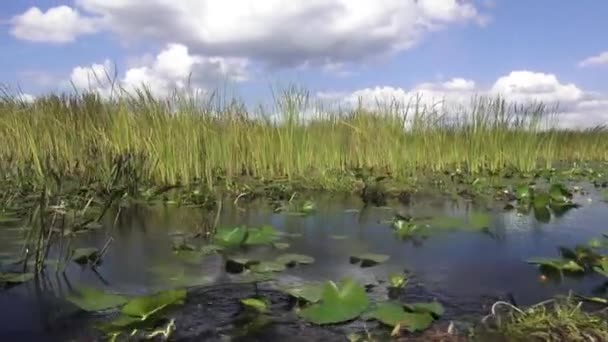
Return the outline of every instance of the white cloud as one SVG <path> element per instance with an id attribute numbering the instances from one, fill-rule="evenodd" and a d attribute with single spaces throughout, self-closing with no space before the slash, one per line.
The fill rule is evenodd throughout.
<path id="1" fill-rule="evenodd" d="M 587 58 L 579 62 L 579 67 L 588 67 L 602 65 L 608 65 L 608 51 L 605 51 L 597 55 Z"/>
<path id="2" fill-rule="evenodd" d="M 130 68 L 117 80 L 112 80 L 114 73 L 112 64 L 107 60 L 100 64 L 95 64 L 85 67 L 79 66 L 73 69 L 70 78 L 76 88 L 96 91 L 108 96 L 112 90 L 116 92 L 119 86 L 125 90 L 130 92 L 136 89 L 140 89 L 144 86 L 157 96 L 165 96 L 174 90 L 188 87 L 198 91 L 211 85 L 216 85 L 220 81 L 228 81 L 241 82 L 248 79 L 247 67 L 249 63 L 246 59 L 234 58 L 211 57 L 191 54 L 186 46 L 172 43 L 167 45 L 155 58 L 141 58 L 138 63 Z M 113 89 L 111 81 L 118 81 Z"/>
<path id="3" fill-rule="evenodd" d="M 74 41 L 78 35 L 95 33 L 98 29 L 98 21 L 94 18 L 84 17 L 80 15 L 79 11 L 68 6 L 58 6 L 43 12 L 37 7 L 31 7 L 25 12 L 12 18 L 11 23 L 13 26 L 11 30 L 12 35 L 19 39 L 37 42 L 65 43 Z"/>
<path id="4" fill-rule="evenodd" d="M 419 84 L 409 89 L 388 86 L 367 88 L 346 92 L 317 92 L 317 97 L 324 100 L 349 106 L 355 106 L 359 104 L 366 108 L 373 109 L 386 104 L 395 103 L 403 105 L 411 105 L 418 104 L 427 108 L 431 107 L 441 114 L 448 114 L 461 113 L 460 109 L 466 109 L 471 103 L 475 96 L 492 96 L 501 95 L 509 102 L 522 104 L 536 102 L 542 102 L 550 109 L 557 110 L 559 120 L 558 125 L 562 127 L 582 128 L 608 124 L 608 94 L 600 94 L 584 91 L 573 84 L 560 82 L 555 75 L 528 71 L 515 71 L 498 78 L 490 88 L 483 88 L 476 85 L 474 81 L 462 78 L 454 78 L 445 82 L 432 82 Z"/>
<path id="5" fill-rule="evenodd" d="M 80 23 L 97 22 L 96 28 L 112 32 L 126 42 L 153 39 L 163 44 L 175 42 L 187 45 L 194 53 L 215 56 L 228 56 L 249 58 L 275 65 L 300 65 L 307 62 L 318 65 L 333 64 L 351 61 L 355 62 L 386 55 L 410 48 L 431 32 L 456 23 L 480 22 L 484 17 L 470 0 L 384 0 L 381 5 L 371 0 L 302 0 L 298 1 L 276 0 L 183 0 L 179 1 L 167 0 L 134 1 L 120 0 L 76 0 L 75 6 L 87 14 L 84 18 L 74 10 L 64 6 L 51 9 L 47 13 L 59 11 L 69 18 L 68 22 Z M 37 21 L 28 20 L 15 26 L 21 31 L 40 31 L 37 40 L 43 40 L 45 28 L 53 31 L 55 26 L 46 25 L 40 30 Z M 69 25 L 69 29 L 62 29 L 54 41 L 68 41 L 83 33 L 79 25 Z M 40 17 L 40 10 L 30 9 L 23 16 L 31 12 Z"/>
<path id="6" fill-rule="evenodd" d="M 534 101 L 540 101 L 545 103 L 562 102 L 568 103 L 577 101 L 581 99 L 584 92 L 575 85 L 571 83 L 565 84 L 560 83 L 555 75 L 543 73 L 527 71 L 514 71 L 509 74 L 498 79 L 492 87 L 491 92 L 503 95 L 511 100 L 519 102 Z"/>

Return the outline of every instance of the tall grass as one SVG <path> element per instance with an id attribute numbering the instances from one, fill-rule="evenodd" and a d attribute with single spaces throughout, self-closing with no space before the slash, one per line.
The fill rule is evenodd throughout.
<path id="1" fill-rule="evenodd" d="M 554 129 L 555 119 L 542 104 L 520 105 L 509 104 L 500 98 L 475 98 L 468 109 L 445 113 L 419 103 L 402 104 L 397 102 L 381 105 L 372 110 L 363 106 L 348 109 L 320 107 L 312 103 L 308 94 L 292 87 L 276 96 L 274 109 L 250 111 L 241 103 L 210 96 L 204 101 L 195 101 L 177 94 L 169 99 L 157 99 L 144 89 L 134 95 L 105 99 L 94 93 L 74 95 L 48 95 L 30 103 L 11 96 L 0 98 L 0 176 L 18 182 L 43 183 L 51 179 L 77 178 L 81 181 L 109 183 L 125 175 L 137 181 L 158 185 L 188 184 L 197 180 L 211 187 L 220 180 L 233 180 L 245 175 L 266 179 L 305 179 L 322 182 L 327 175 L 341 175 L 362 167 L 399 177 L 460 169 L 470 173 L 497 172 L 509 168 L 524 171 L 551 166 L 558 162 L 608 161 L 608 131 L 602 127 L 578 132 Z"/>

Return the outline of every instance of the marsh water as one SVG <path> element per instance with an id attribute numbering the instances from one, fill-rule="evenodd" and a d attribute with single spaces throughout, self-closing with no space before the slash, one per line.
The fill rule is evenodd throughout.
<path id="1" fill-rule="evenodd" d="M 446 317 L 480 317 L 487 312 L 489 303 L 502 298 L 513 298 L 518 305 L 532 304 L 571 290 L 581 294 L 591 294 L 603 281 L 601 275 L 592 275 L 581 278 L 564 278 L 560 281 L 542 280 L 536 266 L 526 263 L 525 259 L 533 257 L 558 257 L 558 246 L 573 247 L 607 233 L 608 205 L 600 200 L 599 195 L 593 191 L 584 195 L 576 195 L 574 200 L 582 206 L 546 223 L 537 222 L 532 216 L 520 216 L 514 211 L 504 211 L 501 206 L 486 208 L 492 215 L 490 233 L 463 228 L 437 231 L 420 240 L 399 240 L 387 222 L 396 214 L 423 216 L 441 215 L 460 216 L 482 208 L 462 199 L 455 200 L 438 197 L 414 198 L 408 206 L 394 202 L 385 207 L 365 207 L 359 198 L 338 196 L 315 197 L 318 209 L 312 215 L 302 216 L 274 212 L 270 206 L 260 203 L 223 206 L 219 220 L 219 226 L 247 225 L 252 226 L 271 225 L 286 235 L 281 239 L 290 246 L 280 251 L 270 247 L 255 247 L 242 252 L 245 256 L 262 259 L 288 252 L 308 255 L 315 258 L 314 264 L 301 266 L 276 274 L 277 283 L 291 283 L 352 277 L 366 283 L 372 283 L 386 278 L 389 273 L 408 270 L 412 283 L 422 288 L 427 295 L 440 301 L 446 308 Z M 157 205 L 122 208 L 119 216 L 107 215 L 103 228 L 80 235 L 77 240 L 77 246 L 102 248 L 109 235 L 114 239 L 96 271 L 72 263 L 64 273 L 47 272 L 43 278 L 13 287 L 0 293 L 0 337 L 42 336 L 53 318 L 74 309 L 61 300 L 74 288 L 83 285 L 129 294 L 141 294 L 172 287 L 171 279 L 180 274 L 196 278 L 200 285 L 222 284 L 239 279 L 225 271 L 225 259 L 216 253 L 199 260 L 185 260 L 172 251 L 172 238 L 198 231 L 208 217 L 198 208 Z M 16 227 L 8 225 L 1 229 L 0 251 L 6 256 L 17 250 L 22 234 Z M 387 262 L 366 269 L 350 262 L 349 257 L 361 253 L 379 253 L 391 256 Z"/>

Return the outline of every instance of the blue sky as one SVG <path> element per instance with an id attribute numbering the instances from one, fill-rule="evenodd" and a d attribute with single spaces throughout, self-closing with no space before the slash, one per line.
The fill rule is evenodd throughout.
<path id="1" fill-rule="evenodd" d="M 260 6 L 258 1 L 232 0 L 223 2 L 150 0 L 146 1 L 102 0 L 52 1 L 0 1 L 1 32 L 0 37 L 0 82 L 21 88 L 31 94 L 65 90 L 70 80 L 83 87 L 83 77 L 108 61 L 118 63 L 118 78 L 127 84 L 148 83 L 159 93 L 183 84 L 184 74 L 192 73 L 194 86 L 210 89 L 222 80 L 230 80 L 247 100 L 268 97 L 268 86 L 274 81 L 297 82 L 320 96 L 352 101 L 354 97 L 405 96 L 420 92 L 459 101 L 478 93 L 503 93 L 515 100 L 537 99 L 564 104 L 565 121 L 603 123 L 608 119 L 608 52 L 608 45 L 602 34 L 608 31 L 608 1 L 496 0 L 461 1 L 451 0 L 407 0 L 365 1 L 329 0 L 289 1 L 271 0 Z"/>

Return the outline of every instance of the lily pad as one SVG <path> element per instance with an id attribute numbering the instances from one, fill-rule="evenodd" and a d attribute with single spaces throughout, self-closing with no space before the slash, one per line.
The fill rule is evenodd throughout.
<path id="1" fill-rule="evenodd" d="M 395 288 L 402 288 L 407 284 L 408 280 L 406 275 L 401 273 L 393 273 L 391 274 L 390 274 L 388 279 L 389 281 L 389 286 Z"/>
<path id="2" fill-rule="evenodd" d="M 426 329 L 431 326 L 431 325 L 434 320 L 430 313 L 426 312 L 406 312 L 403 307 L 403 306 L 397 303 L 389 302 L 384 302 L 378 304 L 371 312 L 366 315 L 367 318 L 372 318 L 392 327 L 400 326 L 405 328 L 411 332 L 421 331 Z"/>
<path id="3" fill-rule="evenodd" d="M 534 207 L 534 211 L 533 209 L 535 219 L 539 222 L 546 223 L 550 222 L 551 220 L 551 214 L 550 210 L 546 207 Z"/>
<path id="4" fill-rule="evenodd" d="M 14 273 L 10 272 L 4 273 L 5 272 L 0 272 L 0 283 L 5 284 L 11 284 L 11 285 L 24 283 L 34 278 L 35 275 L 32 273 Z"/>
<path id="5" fill-rule="evenodd" d="M 202 253 L 205 255 L 215 254 L 216 253 L 223 250 L 223 247 L 217 245 L 211 244 L 207 245 L 205 245 L 200 248 L 201 253 Z"/>
<path id="6" fill-rule="evenodd" d="M 490 226 L 492 222 L 492 216 L 486 213 L 476 212 L 478 213 L 472 213 L 469 218 L 469 221 L 473 228 L 478 229 L 488 229 Z"/>
<path id="7" fill-rule="evenodd" d="M 289 253 L 291 254 L 285 254 L 278 256 L 275 260 L 279 263 L 283 264 L 289 267 L 292 267 L 298 264 L 310 264 L 314 263 L 315 259 L 313 257 L 305 255 L 299 254 L 295 254 Z"/>
<path id="8" fill-rule="evenodd" d="M 378 264 L 383 263 L 389 260 L 390 256 L 382 254 L 368 253 L 358 255 L 349 257 L 352 264 L 360 263 L 360 267 L 370 267 Z"/>
<path id="9" fill-rule="evenodd" d="M 514 192 L 517 199 L 522 201 L 529 200 L 534 196 L 534 191 L 532 187 L 528 185 L 520 185 L 516 187 L 515 192 Z"/>
<path id="10" fill-rule="evenodd" d="M 323 293 L 324 284 L 320 283 L 309 283 L 298 286 L 286 288 L 284 288 L 283 291 L 292 296 L 299 299 L 312 303 L 316 303 L 320 301 Z"/>
<path id="11" fill-rule="evenodd" d="M 286 268 L 285 264 L 273 261 L 263 261 L 265 262 L 260 262 L 249 267 L 249 269 L 253 272 L 259 273 L 280 272 L 285 270 Z"/>
<path id="12" fill-rule="evenodd" d="M 247 229 L 244 227 L 235 227 L 233 228 L 219 228 L 216 232 L 214 237 L 214 241 L 218 244 L 225 247 L 236 247 L 241 246 L 244 242 L 247 236 Z"/>
<path id="13" fill-rule="evenodd" d="M 95 288 L 87 287 L 80 287 L 75 290 L 73 294 L 66 296 L 66 299 L 84 311 L 95 312 L 117 307 L 121 306 L 127 302 L 128 298 L 118 295 L 108 293 Z"/>
<path id="14" fill-rule="evenodd" d="M 417 303 L 405 304 L 406 309 L 413 312 L 422 313 L 426 312 L 431 314 L 437 317 L 442 316 L 445 310 L 442 304 L 436 301 L 428 303 Z"/>
<path id="15" fill-rule="evenodd" d="M 268 244 L 272 242 L 278 238 L 278 232 L 274 227 L 270 226 L 264 226 L 259 228 L 252 228 L 248 229 L 247 236 L 245 241 L 245 245 L 261 245 Z"/>
<path id="16" fill-rule="evenodd" d="M 122 307 L 121 313 L 128 316 L 136 317 L 143 321 L 164 309 L 172 305 L 183 304 L 187 294 L 186 289 L 178 289 L 174 290 L 169 290 L 156 293 L 151 295 L 133 298 Z"/>
<path id="17" fill-rule="evenodd" d="M 255 298 L 247 298 L 241 300 L 241 303 L 247 307 L 252 308 L 257 311 L 260 312 L 267 312 L 269 308 L 268 303 L 262 300 Z"/>
<path id="18" fill-rule="evenodd" d="M 307 214 L 313 213 L 317 209 L 316 205 L 313 201 L 307 200 L 303 202 L 300 208 L 300 212 Z"/>
<path id="19" fill-rule="evenodd" d="M 303 309 L 298 312 L 299 316 L 308 321 L 318 325 L 338 323 L 348 321 L 356 318 L 368 308 L 369 304 L 369 300 L 363 286 L 351 279 L 346 279 L 337 284 L 331 281 L 324 284 L 321 299 L 319 303 L 313 304 Z"/>
<path id="20" fill-rule="evenodd" d="M 584 268 L 573 260 L 556 259 L 548 258 L 532 258 L 525 261 L 528 263 L 538 265 L 538 266 L 552 268 L 560 271 L 575 272 L 583 272 Z"/>
<path id="21" fill-rule="evenodd" d="M 253 260 L 243 257 L 232 257 L 227 259 L 225 267 L 226 271 L 230 273 L 239 273 L 243 272 L 246 268 L 258 263 L 259 263 L 259 261 Z"/>
<path id="22" fill-rule="evenodd" d="M 551 200 L 560 203 L 564 203 L 569 201 L 572 197 L 572 193 L 568 190 L 566 188 L 564 185 L 557 183 L 556 184 L 552 184 L 549 190 L 549 194 L 551 198 Z"/>

